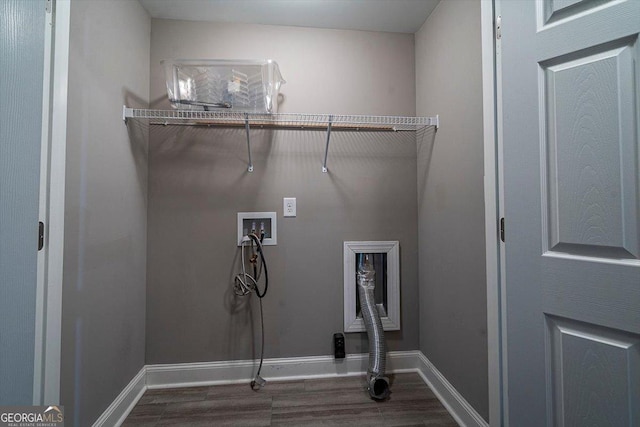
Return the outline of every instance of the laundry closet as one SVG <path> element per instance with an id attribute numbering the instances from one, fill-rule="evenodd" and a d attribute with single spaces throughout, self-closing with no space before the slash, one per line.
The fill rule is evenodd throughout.
<path id="1" fill-rule="evenodd" d="M 183 365 L 257 359 L 260 345 L 259 315 L 255 301 L 240 300 L 231 290 L 240 257 L 236 229 L 237 212 L 276 212 L 278 245 L 264 247 L 269 265 L 269 295 L 264 299 L 265 359 L 331 356 L 333 333 L 343 332 L 343 245 L 345 241 L 399 241 L 399 329 L 385 332 L 389 352 L 421 352 L 483 418 L 488 419 L 481 59 L 479 2 L 442 1 L 415 34 L 151 18 L 138 1 L 78 2 L 71 2 L 67 141 L 61 399 L 78 425 L 91 425 L 143 366 Z M 437 117 L 440 123 L 407 130 L 332 129 L 328 145 L 326 125 L 304 128 L 224 126 L 188 126 L 151 119 L 123 118 L 123 107 L 170 111 L 162 59 L 272 59 L 278 63 L 284 80 L 278 99 L 278 113 L 410 117 Z M 365 333 L 345 333 L 346 354 L 361 354 L 369 351 Z M 296 217 L 283 217 L 283 197 L 297 198 Z"/>

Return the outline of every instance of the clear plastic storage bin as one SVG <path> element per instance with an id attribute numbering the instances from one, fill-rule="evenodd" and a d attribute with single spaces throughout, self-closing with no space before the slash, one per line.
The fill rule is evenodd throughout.
<path id="1" fill-rule="evenodd" d="M 280 86 L 285 82 L 280 73 L 277 63 L 271 60 L 164 60 L 160 62 L 164 66 L 168 96 L 173 108 L 210 111 L 215 110 L 229 110 L 264 113 L 277 113 L 277 102 Z"/>

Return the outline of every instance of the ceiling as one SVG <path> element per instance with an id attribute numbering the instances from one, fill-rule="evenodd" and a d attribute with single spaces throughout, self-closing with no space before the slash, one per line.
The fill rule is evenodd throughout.
<path id="1" fill-rule="evenodd" d="M 339 29 L 410 33 L 417 32 L 440 0 L 138 0 L 153 18 L 238 23 L 247 23 Z"/>

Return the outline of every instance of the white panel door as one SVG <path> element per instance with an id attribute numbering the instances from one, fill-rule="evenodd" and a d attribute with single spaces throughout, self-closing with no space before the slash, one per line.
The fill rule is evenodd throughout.
<path id="1" fill-rule="evenodd" d="M 499 5 L 502 22 L 501 56 L 502 118 L 504 177 L 506 329 L 506 405 L 509 426 L 640 426 L 640 149 L 639 145 L 640 89 L 640 0 L 502 0 Z"/>

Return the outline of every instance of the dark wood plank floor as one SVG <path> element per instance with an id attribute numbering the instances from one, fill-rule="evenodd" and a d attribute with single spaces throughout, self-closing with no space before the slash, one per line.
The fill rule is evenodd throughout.
<path id="1" fill-rule="evenodd" d="M 264 388 L 256 392 L 251 390 L 248 384 L 227 385 L 203 387 L 148 390 L 130 413 L 123 426 L 310 426 L 458 426 L 417 373 L 390 375 L 392 395 L 388 400 L 381 402 L 372 401 L 366 390 L 365 377 L 346 377 L 279 382 L 269 381 Z"/>

